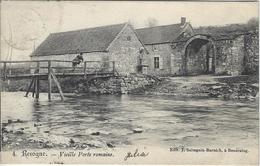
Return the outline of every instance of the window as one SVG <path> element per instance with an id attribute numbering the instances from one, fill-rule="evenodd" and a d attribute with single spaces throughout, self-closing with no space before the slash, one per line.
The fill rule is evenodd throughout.
<path id="1" fill-rule="evenodd" d="M 159 64 L 159 57 L 154 57 L 154 68 L 159 68 L 160 67 Z"/>
<path id="2" fill-rule="evenodd" d="M 127 36 L 127 41 L 131 41 L 131 36 Z"/>
<path id="3" fill-rule="evenodd" d="M 152 45 L 153 52 L 154 51 L 158 51 L 157 47 L 155 46 L 157 45 Z"/>

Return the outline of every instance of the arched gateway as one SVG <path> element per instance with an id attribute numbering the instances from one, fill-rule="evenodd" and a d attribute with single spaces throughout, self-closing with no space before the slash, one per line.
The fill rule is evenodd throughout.
<path id="1" fill-rule="evenodd" d="M 206 74 L 210 74 L 215 72 L 215 48 L 214 43 L 209 35 L 196 35 L 192 37 L 186 42 L 186 43 L 184 47 L 183 64 L 183 71 L 185 75 L 193 75 Z"/>

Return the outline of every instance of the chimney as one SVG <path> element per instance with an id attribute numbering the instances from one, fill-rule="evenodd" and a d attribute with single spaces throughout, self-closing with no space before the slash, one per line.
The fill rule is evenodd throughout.
<path id="1" fill-rule="evenodd" d="M 186 17 L 181 17 L 181 25 L 184 25 L 186 22 Z"/>

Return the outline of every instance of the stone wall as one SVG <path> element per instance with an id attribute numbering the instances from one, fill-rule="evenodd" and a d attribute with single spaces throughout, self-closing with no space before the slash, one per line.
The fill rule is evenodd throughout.
<path id="1" fill-rule="evenodd" d="M 154 45 L 146 45 L 146 47 L 149 52 L 150 53 L 148 62 L 149 64 L 149 74 L 154 75 L 183 75 L 183 51 L 185 43 L 186 42 L 177 42 L 175 43 L 156 44 Z M 162 62 L 162 67 L 161 67 L 157 69 L 154 66 L 154 57 L 159 57 Z"/>
<path id="2" fill-rule="evenodd" d="M 137 66 L 139 65 L 140 57 L 140 52 L 139 52 L 141 47 L 144 47 L 139 40 L 136 35 L 133 29 L 128 25 L 118 36 L 112 43 L 108 50 L 109 50 L 110 56 L 109 55 L 109 60 L 114 61 L 116 61 L 116 70 L 121 74 L 137 73 Z M 144 50 L 143 55 L 143 64 L 148 64 L 147 60 L 149 59 L 147 57 L 148 55 Z"/>
<path id="3" fill-rule="evenodd" d="M 154 84 L 159 80 L 154 77 L 151 77 L 147 75 L 135 74 L 131 74 L 126 76 L 122 76 L 103 78 L 95 78 L 88 80 L 84 80 L 79 84 L 78 88 L 78 92 L 88 93 L 105 94 L 120 94 L 139 93 L 144 92 L 146 88 L 153 85 Z"/>
<path id="4" fill-rule="evenodd" d="M 232 63 L 230 63 L 230 67 L 228 73 L 235 76 L 236 75 L 241 75 L 244 70 L 244 53 L 245 55 L 244 46 L 244 36 L 242 35 L 240 36 L 239 36 L 233 40 L 233 44 L 231 48 L 231 52 L 230 57 L 232 59 L 228 60 Z"/>
<path id="5" fill-rule="evenodd" d="M 224 74 L 225 75 L 231 75 L 250 74 L 258 72 L 259 48 L 259 44 L 258 46 L 259 40 L 257 33 L 249 33 L 247 34 L 241 34 L 234 38 L 222 39 L 213 41 L 214 45 L 215 62 L 215 74 L 220 75 Z M 171 71 L 172 75 L 183 75 L 185 70 L 185 52 L 184 47 L 186 43 L 185 41 L 178 42 L 172 43 Z M 197 70 L 193 64 L 188 62 L 188 67 L 189 65 L 191 71 Z M 198 53 L 203 55 L 203 50 L 202 53 Z M 205 63 L 202 60 L 201 63 Z M 190 54 L 195 54 L 194 52 Z M 201 49 L 204 50 L 206 49 Z"/>
<path id="6" fill-rule="evenodd" d="M 171 74 L 171 57 L 173 56 L 171 47 L 170 43 L 166 43 L 164 44 L 158 44 L 150 45 L 146 45 L 146 47 L 149 53 L 149 59 L 147 59 L 148 65 L 149 65 L 148 72 L 149 74 L 156 75 L 166 75 Z M 154 57 L 159 57 L 159 68 L 155 68 L 154 63 Z"/>
<path id="7" fill-rule="evenodd" d="M 173 55 L 171 59 L 171 71 L 172 75 L 183 75 L 184 73 L 184 69 L 183 67 L 184 61 L 183 62 L 184 58 L 185 51 L 184 50 L 185 42 L 175 42 L 177 43 L 173 43 L 172 46 L 173 51 Z"/>
<path id="8" fill-rule="evenodd" d="M 253 34 L 249 33 L 251 34 L 244 34 L 240 35 L 233 39 L 221 40 L 219 40 L 215 41 L 216 51 L 216 68 L 215 73 L 218 74 L 227 74 L 232 75 L 249 74 L 256 73 L 258 70 L 258 61 L 259 55 L 258 48 L 259 50 L 258 40 L 258 36 L 257 34 Z"/>
<path id="9" fill-rule="evenodd" d="M 245 57 L 244 68 L 244 72 L 245 74 L 249 74 L 258 73 L 259 65 L 259 38 L 258 33 L 249 33 L 251 34 L 246 34 L 244 39 L 245 43 L 244 42 L 245 52 Z"/>
<path id="10" fill-rule="evenodd" d="M 228 58 L 231 51 L 230 49 L 232 45 L 232 40 L 219 40 L 214 42 L 215 44 L 215 57 L 216 61 L 215 72 L 217 74 L 227 74 L 227 69 L 229 66 Z"/>

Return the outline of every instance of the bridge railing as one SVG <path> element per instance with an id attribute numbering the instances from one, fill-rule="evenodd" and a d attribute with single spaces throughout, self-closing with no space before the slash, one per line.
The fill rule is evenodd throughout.
<path id="1" fill-rule="evenodd" d="M 85 61 L 79 64 L 80 65 L 73 66 L 72 61 L 54 60 L 39 60 L 35 61 L 0 61 L 0 65 L 1 77 L 5 79 L 9 77 L 13 77 L 21 75 L 27 75 L 40 74 L 45 75 L 43 74 L 48 74 L 49 70 L 52 70 L 54 73 L 66 75 L 67 74 L 73 74 L 86 75 L 91 74 L 110 73 L 114 73 L 115 71 L 115 62 L 113 61 Z"/>

